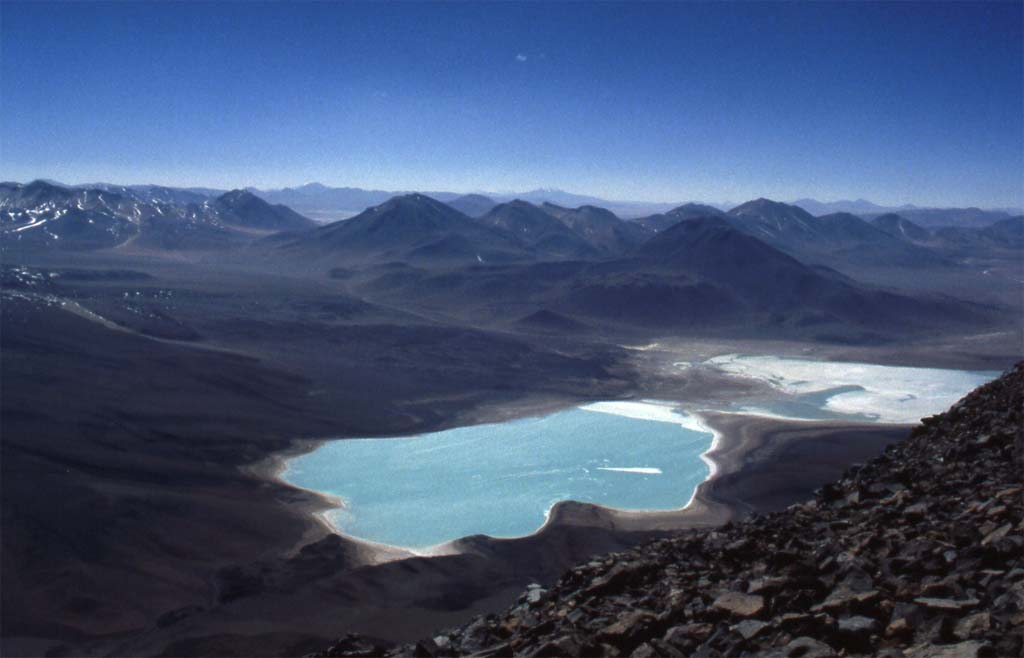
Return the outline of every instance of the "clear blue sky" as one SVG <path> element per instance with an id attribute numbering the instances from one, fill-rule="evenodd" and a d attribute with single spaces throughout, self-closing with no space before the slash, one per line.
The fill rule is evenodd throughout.
<path id="1" fill-rule="evenodd" d="M 275 187 L 309 182 L 390 189 L 513 190 L 554 187 L 616 199 L 671 201 L 864 197 L 882 203 L 1001 206 L 1024 204 L 1024 84 L 1021 2 L 894 4 L 484 4 L 20 4 L 0 3 L 2 29 L 0 178 L 186 185 Z"/>

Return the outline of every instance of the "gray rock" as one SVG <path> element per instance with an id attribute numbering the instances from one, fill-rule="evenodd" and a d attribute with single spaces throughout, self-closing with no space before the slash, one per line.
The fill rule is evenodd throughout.
<path id="1" fill-rule="evenodd" d="M 811 612 L 830 611 L 837 611 L 865 605 L 872 603 L 880 596 L 878 590 L 859 591 L 855 591 L 846 586 L 841 586 L 832 591 L 829 595 L 822 603 L 811 608 Z"/>
<path id="2" fill-rule="evenodd" d="M 764 612 L 765 608 L 764 597 L 757 595 L 750 595 L 737 592 L 727 592 L 717 597 L 712 605 L 713 608 L 733 616 L 743 618 L 750 618 L 759 616 Z"/>
<path id="3" fill-rule="evenodd" d="M 875 633 L 879 630 L 880 626 L 878 621 L 869 617 L 859 616 L 845 616 L 838 619 L 838 629 L 841 633 L 850 635 L 865 636 Z"/>
<path id="4" fill-rule="evenodd" d="M 685 646 L 691 643 L 698 643 L 707 640 L 711 635 L 715 628 L 710 624 L 688 624 L 681 626 L 676 626 L 667 630 L 663 638 L 665 642 L 674 646 L 681 647 Z"/>
<path id="5" fill-rule="evenodd" d="M 966 640 L 980 636 L 992 629 L 990 612 L 981 612 L 966 617 L 957 622 L 953 631 L 954 636 L 961 640 Z"/>
<path id="6" fill-rule="evenodd" d="M 755 620 L 745 620 L 731 627 L 732 630 L 740 634 L 746 640 L 750 640 L 755 638 L 762 633 L 765 629 L 770 627 L 769 623 Z"/>
<path id="7" fill-rule="evenodd" d="M 788 578 L 782 577 L 764 577 L 750 581 L 747 590 L 747 594 L 766 594 L 778 591 L 790 585 L 792 581 Z"/>
<path id="8" fill-rule="evenodd" d="M 600 630 L 596 638 L 620 648 L 633 645 L 653 627 L 655 616 L 645 611 L 635 611 L 624 615 L 618 620 Z"/>
<path id="9" fill-rule="evenodd" d="M 929 609 L 948 612 L 958 612 L 976 607 L 981 603 L 978 599 L 965 599 L 959 600 L 942 598 L 919 597 L 914 599 L 915 602 Z"/>

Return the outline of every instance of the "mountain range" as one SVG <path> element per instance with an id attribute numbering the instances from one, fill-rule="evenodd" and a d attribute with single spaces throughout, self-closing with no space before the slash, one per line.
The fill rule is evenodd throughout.
<path id="1" fill-rule="evenodd" d="M 39 180 L 28 184 L 0 183 L 0 223 L 5 249 L 38 247 L 77 250 L 99 249 L 131 245 L 142 248 L 178 250 L 213 250 L 240 246 L 258 235 L 288 230 L 300 230 L 314 227 L 315 223 L 284 206 L 269 204 L 248 192 L 237 190 L 209 198 L 191 191 L 145 186 L 136 188 L 105 186 L 93 188 L 65 188 Z"/>
<path id="2" fill-rule="evenodd" d="M 805 198 L 793 201 L 792 205 L 798 206 L 816 216 L 840 212 L 853 214 L 866 218 L 872 218 L 887 214 L 899 214 L 923 225 L 932 227 L 949 226 L 962 226 L 977 227 L 989 224 L 995 221 L 1022 214 L 1022 208 L 998 208 L 984 209 L 973 207 L 960 208 L 954 207 L 947 208 L 921 207 L 910 204 L 895 206 L 884 206 L 862 199 L 825 202 Z"/>
<path id="3" fill-rule="evenodd" d="M 799 207 L 761 198 L 741 205 L 728 211 L 726 220 L 741 230 L 808 262 L 839 262 L 860 265 L 898 264 L 905 266 L 940 265 L 944 259 L 939 255 L 884 231 L 857 216 L 847 213 L 834 213 L 816 217 Z"/>
<path id="4" fill-rule="evenodd" d="M 541 188 L 524 192 L 478 192 L 467 194 L 442 191 L 421 191 L 426 195 L 449 204 L 472 217 L 479 217 L 498 204 L 518 199 L 538 205 L 547 202 L 566 207 L 590 205 L 606 208 L 620 217 L 629 219 L 653 216 L 686 206 L 725 211 L 738 204 L 727 202 L 705 203 L 667 203 L 612 200 L 568 192 L 554 188 Z M 315 220 L 324 222 L 347 218 L 390 199 L 414 191 L 366 189 L 353 187 L 333 187 L 314 182 L 299 186 L 274 189 L 245 188 L 251 193 L 273 204 L 283 204 Z M 825 202 L 809 198 L 801 198 L 790 203 L 816 216 L 842 212 L 869 218 L 889 213 L 897 213 L 927 227 L 954 226 L 980 227 L 1008 217 L 1024 214 L 1023 208 L 924 207 L 907 204 L 896 206 L 884 206 L 862 199 Z M 151 201 L 199 203 L 204 199 L 216 197 L 228 191 L 201 187 L 178 188 L 154 185 L 117 185 L 106 183 L 68 185 L 52 180 L 44 180 L 54 186 L 84 189 L 99 189 L 133 195 Z"/>
<path id="5" fill-rule="evenodd" d="M 479 322 L 547 330 L 564 326 L 619 328 L 743 327 L 747 330 L 829 336 L 838 327 L 860 341 L 892 331 L 924 331 L 930 327 L 985 320 L 997 311 L 965 302 L 907 295 L 857 283 L 860 273 L 891 270 L 926 279 L 935 275 L 980 276 L 970 263 L 1000 258 L 1011 264 L 1024 255 L 1024 218 L 1005 218 L 982 228 L 926 228 L 900 215 L 886 214 L 869 221 L 845 212 L 816 217 L 800 207 L 760 198 L 725 211 L 693 203 L 632 220 L 624 220 L 608 209 L 588 204 L 572 207 L 520 199 L 491 205 L 482 197 L 453 196 L 448 203 L 417 192 L 390 198 L 350 218 L 321 225 L 283 205 L 273 205 L 248 190 L 235 190 L 207 198 L 199 191 L 150 187 L 66 188 L 39 181 L 28 184 L 0 183 L 0 224 L 5 252 L 33 250 L 212 253 L 222 262 L 268 263 L 277 269 L 302 271 L 345 279 L 350 293 L 428 314 L 441 310 Z"/>
<path id="6" fill-rule="evenodd" d="M 453 196 L 447 202 L 418 193 L 391 197 L 350 219 L 320 225 L 283 204 L 272 204 L 248 190 L 235 190 L 207 197 L 211 190 L 106 185 L 90 188 L 69 188 L 41 181 L 26 184 L 0 183 L 0 224 L 8 246 L 52 245 L 67 249 L 96 249 L 131 244 L 185 250 L 237 247 L 263 235 L 286 232 L 270 241 L 294 251 L 305 245 L 317 245 L 317 251 L 364 260 L 466 260 L 479 263 L 536 260 L 608 259 L 628 255 L 656 234 L 688 219 L 718 217 L 735 228 L 805 262 L 865 266 L 927 267 L 949 264 L 950 258 L 978 248 L 1020 248 L 1020 218 L 1002 217 L 980 227 L 935 227 L 924 225 L 903 214 L 885 213 L 869 220 L 841 211 L 816 217 L 801 207 L 761 198 L 725 210 L 693 203 L 626 221 L 607 208 L 586 204 L 571 208 L 546 201 L 537 204 L 521 199 L 499 203 L 480 195 Z"/>
<path id="7" fill-rule="evenodd" d="M 871 221 L 872 225 L 902 241 L 954 255 L 968 256 L 979 249 L 994 252 L 1024 249 L 1024 216 L 1009 217 L 978 228 L 954 227 L 926 228 L 915 223 L 904 217 L 890 213 L 876 217 Z"/>

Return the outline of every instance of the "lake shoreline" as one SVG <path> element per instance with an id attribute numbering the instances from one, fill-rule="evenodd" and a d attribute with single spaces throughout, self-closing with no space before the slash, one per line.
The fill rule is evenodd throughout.
<path id="1" fill-rule="evenodd" d="M 778 450 L 800 450 L 780 447 L 796 435 L 813 438 L 819 434 L 896 436 L 909 425 L 899 416 L 885 423 L 876 419 L 793 417 L 767 409 L 739 406 L 734 407 L 679 400 L 671 401 L 636 398 L 567 404 L 567 400 L 535 398 L 469 418 L 466 427 L 453 418 L 450 430 L 468 429 L 470 425 L 497 424 L 582 409 L 635 419 L 676 422 L 685 429 L 711 433 L 711 444 L 697 456 L 709 467 L 707 477 L 695 486 L 686 504 L 674 509 L 625 504 L 621 506 L 592 502 L 593 497 L 577 491 L 547 507 L 542 524 L 531 532 L 498 536 L 478 535 L 492 541 L 515 541 L 539 535 L 560 524 L 593 524 L 627 532 L 645 532 L 722 524 L 760 507 L 736 494 L 751 487 L 751 483 L 734 482 L 742 470 L 762 469 Z M 268 460 L 267 474 L 277 483 L 298 489 L 319 501 L 308 508 L 323 529 L 361 547 L 369 564 L 408 557 L 446 555 L 460 550 L 470 535 L 421 546 L 406 546 L 384 540 L 371 540 L 346 533 L 328 517 L 328 513 L 343 506 L 338 490 L 294 482 L 284 477 L 289 461 L 324 446 L 325 440 L 298 442 L 293 450 Z M 679 362 L 672 365 L 688 372 L 720 370 L 718 361 L 735 368 L 740 363 L 739 372 L 730 372 L 727 378 L 785 389 L 790 381 L 746 372 L 746 358 L 755 365 L 766 357 L 747 357 L 733 353 L 703 362 Z M 831 474 L 837 463 L 847 464 L 845 445 L 834 445 L 826 462 L 794 475 L 806 481 L 820 479 L 815 473 L 822 468 Z M 816 371 L 829 363 L 781 357 L 780 361 L 792 369 L 813 365 Z M 836 396 L 868 396 L 871 390 L 855 385 L 851 391 L 839 391 Z M 650 470 L 662 474 L 661 470 L 638 467 L 597 470 Z M 849 364 L 867 370 L 885 367 L 871 364 Z M 921 377 L 923 373 L 904 367 L 904 373 Z M 962 371 L 964 375 L 986 375 L 990 373 Z M 432 432 L 394 437 L 430 436 Z M 778 447 L 773 444 L 775 436 L 784 439 Z M 799 378 L 794 384 L 807 386 L 808 382 Z M 358 479 L 352 482 L 353 492 L 358 490 Z M 433 506 L 441 510 L 445 505 L 438 501 Z M 917 397 L 896 400 L 902 404 Z M 829 397 L 829 405 L 841 397 Z M 635 409 L 631 405 L 655 407 Z"/>
<path id="2" fill-rule="evenodd" d="M 549 413 L 386 440 L 362 438 L 316 443 L 313 453 L 301 448 L 286 458 L 287 469 L 278 468 L 275 473 L 283 482 L 330 499 L 330 508 L 318 514 L 334 531 L 348 539 L 382 546 L 407 554 L 430 555 L 448 551 L 447 545 L 468 535 L 483 534 L 499 539 L 517 539 L 541 531 L 554 505 L 565 500 L 598 505 L 612 509 L 654 513 L 681 510 L 691 501 L 698 485 L 714 474 L 716 464 L 703 456 L 717 445 L 715 433 L 675 403 L 645 400 L 577 404 Z"/>
<path id="3" fill-rule="evenodd" d="M 314 519 L 319 532 L 310 534 L 314 538 L 335 535 L 358 548 L 359 562 L 367 566 L 412 558 L 429 558 L 480 550 L 481 543 L 512 544 L 563 532 L 566 527 L 592 526 L 627 535 L 635 533 L 657 533 L 718 526 L 738 519 L 752 511 L 770 511 L 755 502 L 758 492 L 772 489 L 776 483 L 771 477 L 753 489 L 743 483 L 744 473 L 752 469 L 786 471 L 785 456 L 777 454 L 780 448 L 795 442 L 814 442 L 833 435 L 881 438 L 868 444 L 868 451 L 896 441 L 909 431 L 910 425 L 834 420 L 805 420 L 737 412 L 704 411 L 694 413 L 712 436 L 710 444 L 700 455 L 710 472 L 694 489 L 688 501 L 681 508 L 670 510 L 631 510 L 572 500 L 557 501 L 546 512 L 544 522 L 535 531 L 515 537 L 497 537 L 486 535 L 469 535 L 426 547 L 407 547 L 378 542 L 349 535 L 335 527 L 325 515 L 339 504 L 330 494 L 298 486 L 284 477 L 288 461 L 317 449 L 331 439 L 298 439 L 293 447 L 272 456 L 252 469 L 253 473 L 284 486 L 300 490 L 307 495 L 299 505 Z M 856 456 L 865 452 L 865 445 L 850 446 L 848 451 L 835 445 L 827 465 L 809 471 L 803 479 L 819 477 L 823 483 L 832 480 L 836 464 L 850 464 L 848 452 Z M 530 418 L 564 408 L 557 403 L 521 407 L 522 414 L 508 415 L 505 419 Z"/>

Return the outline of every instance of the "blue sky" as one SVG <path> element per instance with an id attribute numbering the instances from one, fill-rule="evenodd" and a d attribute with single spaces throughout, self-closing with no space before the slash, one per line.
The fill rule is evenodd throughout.
<path id="1" fill-rule="evenodd" d="M 0 103 L 0 178 L 186 185 L 276 187 L 310 182 L 375 188 L 469 191 L 554 187 L 616 199 L 667 201 L 864 197 L 881 203 L 1000 206 L 1024 204 L 1024 84 L 1021 3 L 473 4 L 118 3 L 26 4 L 0 4 Z"/>

